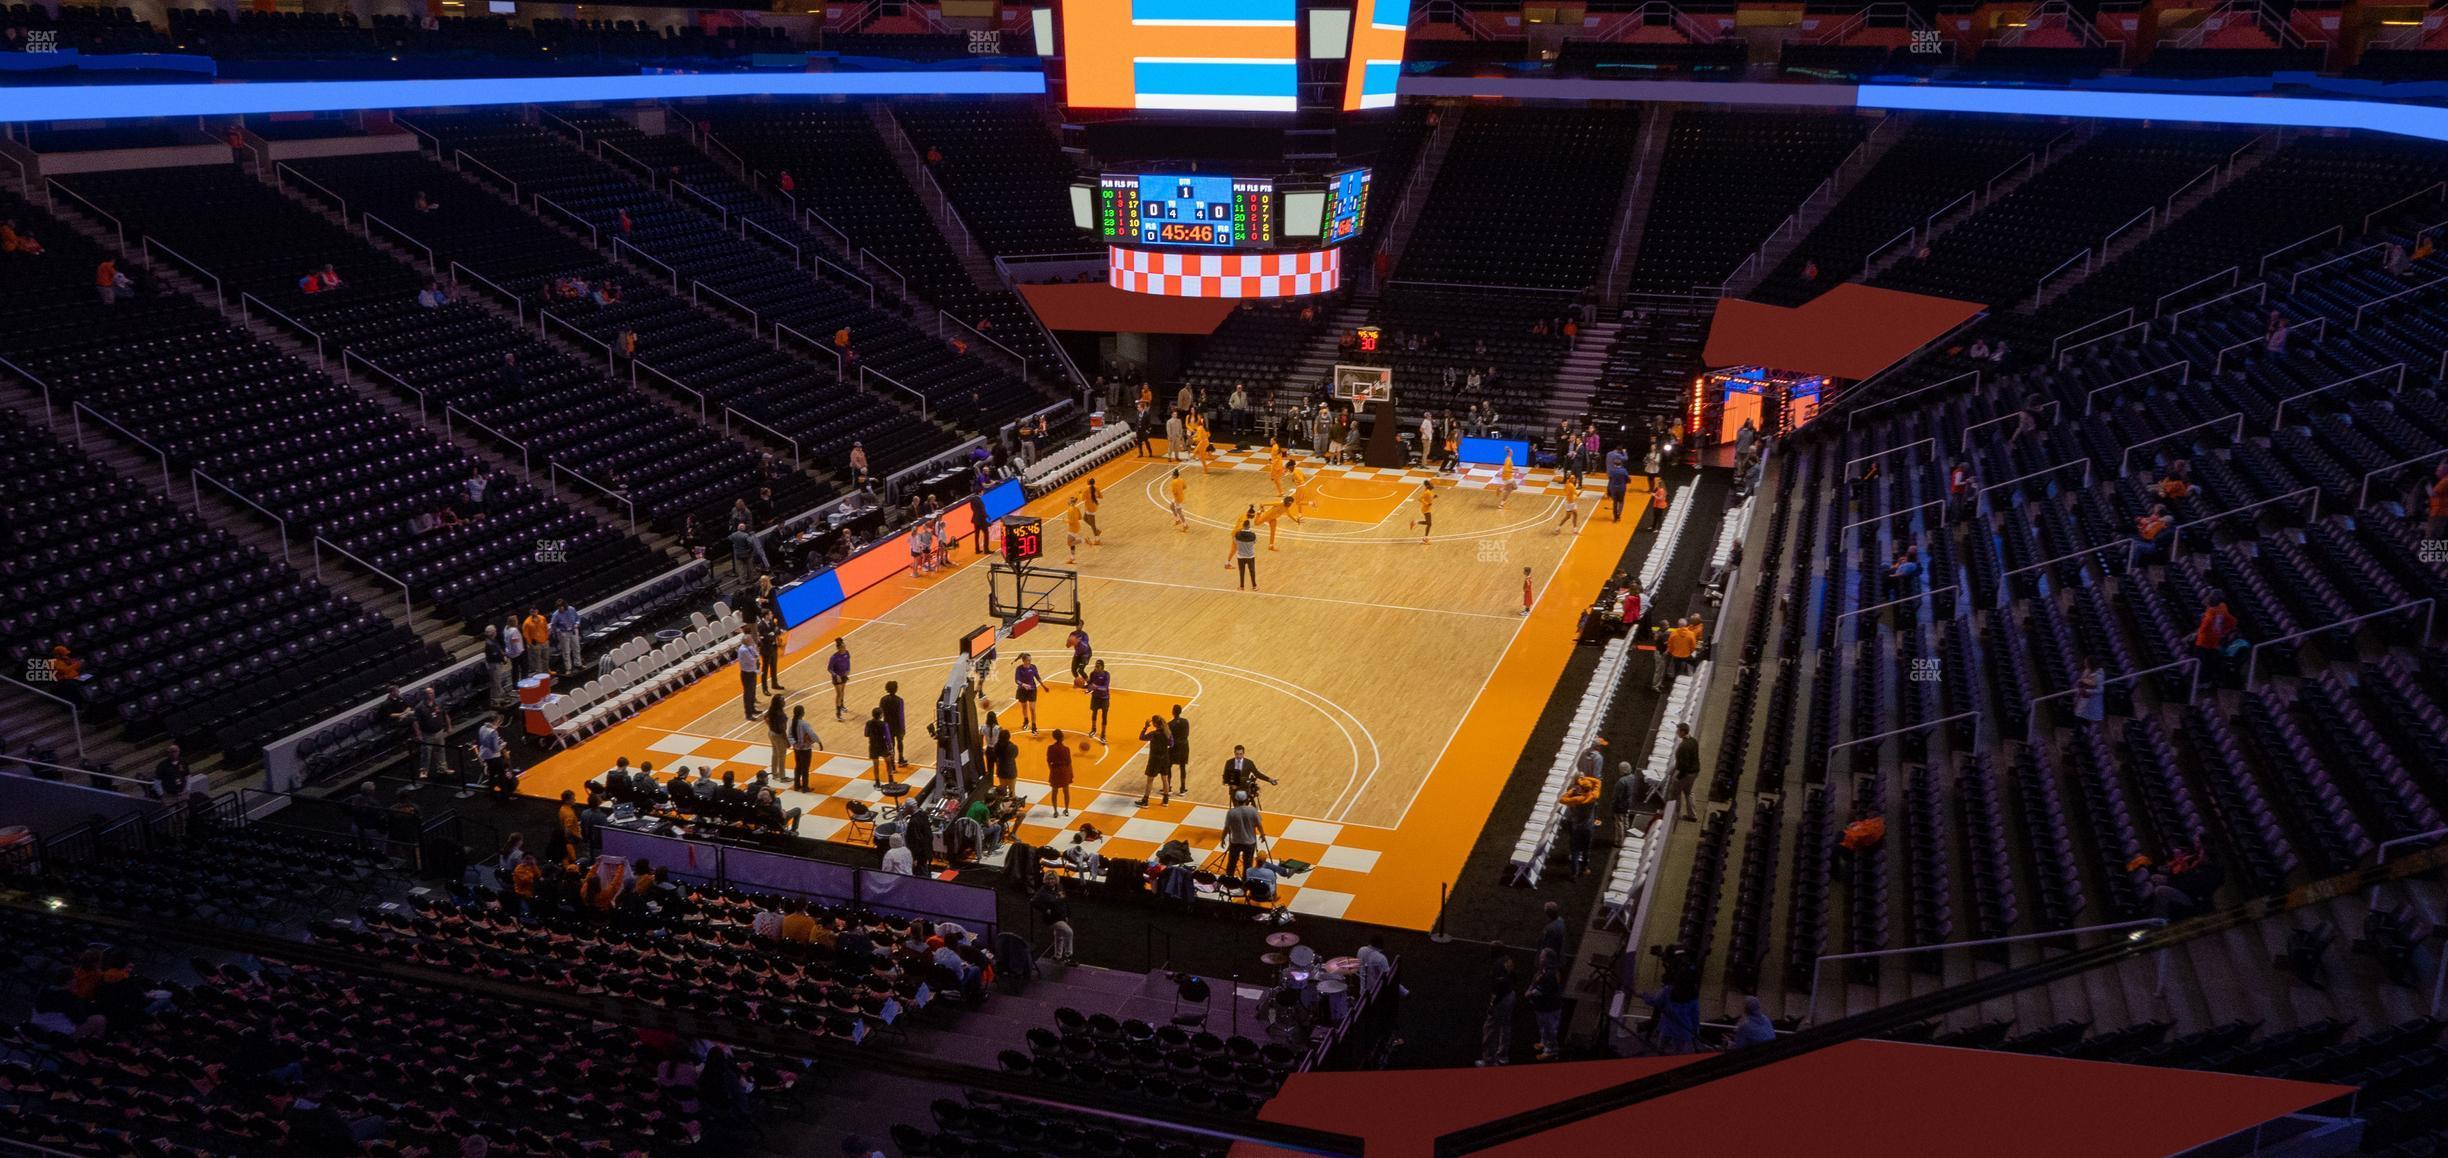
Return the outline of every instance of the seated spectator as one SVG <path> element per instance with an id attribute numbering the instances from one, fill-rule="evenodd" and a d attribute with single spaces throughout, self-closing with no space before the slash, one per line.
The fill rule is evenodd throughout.
<path id="1" fill-rule="evenodd" d="M 2154 504 L 2149 512 L 2137 519 L 2137 537 L 2141 544 L 2139 555 L 2143 562 L 2163 562 L 2167 560 L 2175 536 L 2169 533 L 2174 521 L 2164 504 Z"/>

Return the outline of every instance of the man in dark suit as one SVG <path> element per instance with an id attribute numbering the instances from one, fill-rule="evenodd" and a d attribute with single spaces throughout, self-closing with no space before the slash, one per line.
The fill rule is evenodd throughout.
<path id="1" fill-rule="evenodd" d="M 1247 757 L 1243 745 L 1234 745 L 1232 758 L 1225 762 L 1222 777 L 1227 792 L 1247 792 L 1254 804 L 1258 798 L 1258 783 L 1274 784 L 1279 783 L 1274 778 L 1267 776 Z"/>
<path id="2" fill-rule="evenodd" d="M 1190 724 L 1184 715 L 1183 705 L 1175 704 L 1172 708 L 1169 724 L 1170 741 L 1169 754 L 1172 776 L 1176 783 L 1173 791 L 1177 793 L 1187 793 L 1187 766 L 1189 758 Z"/>
<path id="3" fill-rule="evenodd" d="M 670 803 L 674 808 L 683 812 L 695 811 L 697 805 L 695 782 L 691 780 L 686 766 L 680 766 L 666 787 Z"/>
<path id="4" fill-rule="evenodd" d="M 734 773 L 726 769 L 723 775 L 721 785 L 714 790 L 713 801 L 716 811 L 735 816 L 747 801 L 747 795 L 735 785 Z"/>

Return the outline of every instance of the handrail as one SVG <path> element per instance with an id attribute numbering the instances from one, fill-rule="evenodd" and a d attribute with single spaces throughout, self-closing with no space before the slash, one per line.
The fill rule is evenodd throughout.
<path id="1" fill-rule="evenodd" d="M 217 309 L 225 314 L 227 307 L 224 285 L 221 277 L 148 234 L 140 236 L 140 252 L 145 255 L 147 262 L 151 265 L 151 252 L 157 249 L 173 258 L 196 274 L 212 281 L 215 289 Z"/>
<path id="2" fill-rule="evenodd" d="M 2430 185 L 2418 190 L 2367 214 L 2363 222 L 2362 233 L 2367 234 L 2371 231 L 2375 220 L 2380 216 L 2426 196 L 2437 196 L 2448 197 L 2448 181 L 2435 181 Z"/>
<path id="3" fill-rule="evenodd" d="M 604 150 L 609 149 L 634 165 L 645 178 L 651 188 L 656 176 L 656 169 L 610 141 L 599 138 L 595 145 L 597 158 L 602 159 Z"/>
<path id="4" fill-rule="evenodd" d="M 2307 519 L 2316 516 L 2320 491 L 2318 487 L 2307 487 L 2179 523 L 2172 523 L 2161 534 L 2170 535 L 2168 560 L 2172 561 L 2181 554 L 2183 541 L 2180 532 L 2186 528 L 2217 522 L 2265 507 L 2290 503 L 2310 495 L 2312 501 L 2304 505 Z M 2129 541 L 2127 571 L 2132 571 L 2137 563 L 2142 541 L 2136 538 Z"/>
<path id="5" fill-rule="evenodd" d="M 741 221 L 743 229 L 754 228 L 763 233 L 794 254 L 794 268 L 801 267 L 804 263 L 804 254 L 802 248 L 797 244 L 788 240 L 778 233 L 743 215 Z"/>
<path id="6" fill-rule="evenodd" d="M 530 106 L 537 112 L 548 118 L 557 122 L 575 135 L 581 148 L 585 147 L 586 132 L 583 128 L 541 106 Z"/>
<path id="7" fill-rule="evenodd" d="M 2084 414 L 2088 416 L 2094 412 L 2096 396 L 2109 391 L 2119 389 L 2134 382 L 2153 377 L 2171 370 L 2181 369 L 2179 385 L 2189 385 L 2192 366 L 2190 360 L 2182 360 L 2140 372 L 2114 382 L 2092 389 L 2086 393 Z"/>
<path id="8" fill-rule="evenodd" d="M 1866 271 L 1885 253 L 1899 241 L 1911 242 L 1919 233 L 1921 227 L 1907 227 L 1899 233 L 1878 244 L 1866 253 L 1863 259 L 1863 267 Z"/>
<path id="9" fill-rule="evenodd" d="M 454 415 L 468 421 L 471 425 L 508 445 L 518 448 L 521 453 L 523 477 L 532 484 L 532 468 L 529 450 L 526 445 L 499 432 L 454 405 L 446 404 L 444 410 L 446 439 L 455 439 L 455 429 L 451 422 Z"/>
<path id="10" fill-rule="evenodd" d="M 250 301 L 269 315 L 279 319 L 294 330 L 312 339 L 315 344 L 319 364 L 327 367 L 326 345 L 322 336 L 251 293 L 242 292 L 240 303 L 241 322 L 251 320 L 247 305 Z"/>
<path id="11" fill-rule="evenodd" d="M 835 359 L 836 380 L 845 377 L 846 367 L 841 353 L 828 344 L 819 342 L 799 330 L 784 323 L 777 322 L 774 327 L 778 347 L 781 334 L 787 334 L 798 339 L 813 349 L 831 356 Z"/>
<path id="12" fill-rule="evenodd" d="M 2093 460 L 2086 456 L 2018 476 L 2004 481 L 1979 488 L 1977 495 L 1984 500 L 1991 492 L 2034 479 L 2059 473 L 2068 467 L 2080 465 L 2085 469 L 2081 486 L 2088 488 L 2091 484 L 2094 467 Z"/>
<path id="13" fill-rule="evenodd" d="M 2080 934 L 2119 931 L 2145 927 L 2165 927 L 2168 919 L 2156 917 L 2055 931 L 2029 933 L 1983 939 L 1904 948 L 1819 955 L 1813 962 L 1811 995 L 1803 1022 L 1807 1025 L 1816 1021 L 1818 985 L 1824 963 L 1834 961 L 1941 952 L 1945 950 L 2073 937 Z"/>
<path id="14" fill-rule="evenodd" d="M 667 263 L 650 255 L 622 237 L 615 237 L 612 250 L 613 257 L 618 260 L 624 248 L 637 257 L 660 267 L 668 273 L 671 279 L 671 289 L 676 295 L 681 289 L 681 283 L 678 271 Z"/>
<path id="15" fill-rule="evenodd" d="M 1882 522 L 1911 515 L 1930 507 L 1946 505 L 1948 499 L 1940 498 L 1880 515 L 1871 516 L 1845 524 L 1840 530 L 1839 534 L 1860 526 Z"/>
<path id="16" fill-rule="evenodd" d="M 45 192 L 46 210 L 57 215 L 53 191 L 64 192 L 87 208 L 92 213 L 111 224 L 116 235 L 118 252 L 124 257 L 128 254 L 124 224 L 116 216 L 109 213 L 92 201 L 65 185 L 55 178 L 45 177 Z"/>
<path id="17" fill-rule="evenodd" d="M 2085 275 L 2090 271 L 2092 259 L 2092 250 L 2087 249 L 2067 259 L 2040 276 L 2035 283 L 2035 298 L 2044 294 L 2046 282 L 2078 262 L 2082 263 Z"/>
<path id="18" fill-rule="evenodd" d="M 2284 427 L 2284 411 L 2289 403 L 2363 380 L 2395 372 L 2395 381 L 2390 388 L 2393 392 L 2402 391 L 2407 365 L 2401 361 L 2292 395 L 2280 400 L 2276 407 L 2272 429 L 2273 433 Z"/>
<path id="19" fill-rule="evenodd" d="M 690 301 L 694 304 L 700 304 L 699 299 L 700 292 L 711 295 L 730 305 L 734 308 L 746 314 L 751 323 L 752 336 L 761 336 L 762 326 L 760 314 L 734 298 L 698 280 L 692 280 L 689 285 Z"/>
<path id="20" fill-rule="evenodd" d="M 871 307 L 877 305 L 877 294 L 872 281 L 847 267 L 831 260 L 820 253 L 809 254 L 815 266 L 831 270 L 843 278 L 865 289 L 868 297 L 868 303 Z"/>
<path id="21" fill-rule="evenodd" d="M 2062 370 L 2073 353 L 2083 347 L 2120 338 L 2136 330 L 2141 330 L 2146 338 L 2156 319 L 2145 319 L 2119 329 L 2066 347 L 2057 360 L 2058 367 Z"/>
<path id="22" fill-rule="evenodd" d="M 463 149 L 454 149 L 453 164 L 455 169 L 461 169 L 466 162 L 472 162 L 508 186 L 513 201 L 524 200 L 518 182 L 512 180 L 496 168 L 469 154 Z"/>
<path id="23" fill-rule="evenodd" d="M 2175 202 L 2191 191 L 2194 186 L 2205 180 L 2215 180 L 2222 170 L 2222 165 L 2213 165 L 2180 186 L 2169 196 L 2164 204 L 2164 213 L 2171 216 L 2175 213 Z"/>
<path id="24" fill-rule="evenodd" d="M 577 213 L 539 193 L 531 201 L 531 207 L 538 209 L 548 206 L 567 217 L 577 225 L 586 229 L 589 233 L 591 246 L 599 251 L 602 247 L 600 229 Z M 620 241 L 616 239 L 616 250 Z"/>
<path id="25" fill-rule="evenodd" d="M 864 385 L 866 378 L 871 375 L 916 396 L 919 400 L 921 408 L 922 418 L 931 420 L 930 405 L 924 394 L 862 363 L 860 367 L 860 383 Z"/>
<path id="26" fill-rule="evenodd" d="M 2256 305 L 2265 303 L 2270 284 L 2265 281 L 2256 281 L 2229 292 L 2193 305 L 2182 308 L 2167 315 L 2171 336 L 2185 316 L 2245 295 L 2256 295 Z"/>
<path id="27" fill-rule="evenodd" d="M 2247 691 L 2252 687 L 2257 671 L 2257 660 L 2261 648 L 2302 639 L 2407 611 L 2418 606 L 2425 608 L 2423 629 L 2416 646 L 2427 645 L 2431 637 L 2436 613 L 2436 601 L 2430 597 L 2424 597 L 2377 611 L 2350 617 L 2317 627 L 2266 640 L 2252 642 L 2247 649 L 2248 658 L 2242 688 Z"/>
<path id="28" fill-rule="evenodd" d="M 708 415 L 708 399 L 704 393 L 681 382 L 667 373 L 645 364 L 640 359 L 632 358 L 631 363 L 631 383 L 634 388 L 639 385 L 638 376 L 640 371 L 655 375 L 697 399 L 700 407 L 699 420 L 704 421 Z"/>
<path id="29" fill-rule="evenodd" d="M 279 183 L 280 176 L 284 172 L 319 191 L 333 202 L 337 208 L 343 225 L 348 223 L 350 216 L 345 199 L 325 185 L 305 175 L 294 167 L 285 162 L 276 162 L 274 166 L 275 183 Z"/>
<path id="30" fill-rule="evenodd" d="M 713 137 L 709 128 L 701 135 L 701 140 L 704 145 L 720 151 L 729 157 L 736 174 L 745 175 L 749 170 L 743 157 L 737 152 Z M 720 162 L 719 158 L 711 158 L 716 160 L 719 167 Z"/>
<path id="31" fill-rule="evenodd" d="M 2198 697 L 2200 660 L 2196 657 L 2186 657 L 2172 662 L 2103 679 L 2102 687 L 2177 668 L 2190 668 L 2190 677 L 2184 702 L 2191 705 Z M 2035 697 L 2030 702 L 2024 734 L 2027 738 L 2034 734 L 2040 703 L 2073 695 L 2078 689 L 2070 687 L 2059 691 Z"/>
<path id="32" fill-rule="evenodd" d="M 1921 227 L 1925 230 L 1934 229 L 1935 225 L 1955 209 L 1955 207 L 1969 201 L 1975 202 L 1973 207 L 1977 208 L 1978 195 L 1976 191 L 1968 190 L 1926 217 Z"/>
<path id="33" fill-rule="evenodd" d="M 0 368 L 4 368 L 38 388 L 42 394 L 45 408 L 45 426 L 55 426 L 52 397 L 49 385 L 40 378 L 5 357 L 0 357 Z"/>
<path id="34" fill-rule="evenodd" d="M 2119 462 L 2118 475 L 2122 478 L 2129 470 L 2130 455 L 2137 450 L 2155 448 L 2180 436 L 2233 420 L 2236 425 L 2236 431 L 2230 443 L 2242 441 L 2244 413 L 2239 411 L 2234 413 L 2146 439 L 2126 448 Z"/>
<path id="35" fill-rule="evenodd" d="M 350 360 L 353 358 L 367 368 L 379 374 L 418 397 L 420 406 L 420 420 L 429 424 L 430 416 L 426 391 L 378 365 L 352 348 L 343 347 L 342 356 L 344 381 L 348 378 Z"/>
<path id="36" fill-rule="evenodd" d="M 1987 201 L 1992 197 L 1995 185 L 2009 176 L 2017 169 L 2028 166 L 2036 169 L 2039 159 L 2038 152 L 2026 153 L 2022 158 L 2011 163 L 1987 180 L 1980 191 L 1982 200 Z"/>
<path id="37" fill-rule="evenodd" d="M 518 321 L 523 329 L 525 321 L 526 304 L 523 297 L 455 260 L 449 264 L 449 273 L 455 288 L 459 283 L 459 275 L 463 270 L 469 276 L 508 300 L 513 305 Z"/>
<path id="38" fill-rule="evenodd" d="M 7 753 L 0 753 L 0 763 L 15 764 L 53 769 L 93 781 L 114 781 L 144 789 L 157 786 L 157 781 L 145 778 L 91 769 Z M 113 823 L 120 824 L 133 822 L 138 818 L 132 815 Z M 85 787 L 113 791 L 91 783 L 84 785 L 69 785 L 73 787 Z M 68 780 L 64 777 L 52 782 L 66 784 Z M 60 1151 L 48 1151 L 52 1153 L 69 1153 Z M 78 756 L 84 757 L 81 749 Z"/>
<path id="39" fill-rule="evenodd" d="M 1915 442 L 1856 457 L 1845 462 L 1840 469 L 1840 475 L 1850 472 L 1851 467 L 1862 462 L 1885 457 L 1892 454 L 1917 449 L 1925 445 L 1936 446 L 1935 437 L 1927 437 Z"/>
<path id="40" fill-rule="evenodd" d="M 2435 841 L 2448 836 L 2448 826 L 2415 834 L 2393 838 L 2382 842 L 2375 848 L 2372 863 L 2376 865 L 2386 862 L 2388 849 L 2419 843 Z M 2378 909 L 2381 883 L 2375 881 L 2369 894 L 2371 908 Z"/>
<path id="41" fill-rule="evenodd" d="M 2000 574 L 2001 604 L 2006 601 L 2004 595 L 2008 588 L 2008 581 L 2016 576 L 2076 560 L 2088 560 L 2119 545 L 2131 546 L 2129 541 L 2121 540 L 2117 542 L 2094 545 L 2007 570 Z"/>
<path id="42" fill-rule="evenodd" d="M 2240 280 L 2240 264 L 2206 276 L 2179 288 L 2160 295 L 2155 304 L 2152 318 L 2157 319 L 2163 311 L 2168 300 L 2190 291 L 2221 277 L 2228 277 L 2231 290 Z"/>
<path id="43" fill-rule="evenodd" d="M 807 208 L 800 211 L 806 219 L 811 220 L 829 230 L 838 238 L 845 252 L 852 248 L 852 239 L 846 231 L 835 225 L 812 208 Z"/>
<path id="44" fill-rule="evenodd" d="M 1977 721 L 1982 714 L 1977 708 L 1938 719 L 1909 724 L 1870 736 L 1857 738 L 1833 745 L 1828 750 L 1829 754 L 1863 744 L 1877 743 L 1901 734 L 1933 729 L 1940 725 L 1969 718 Z"/>
<path id="45" fill-rule="evenodd" d="M 429 271 L 439 273 L 440 265 L 433 247 L 411 236 L 396 226 L 368 211 L 360 214 L 361 226 L 370 242 L 373 226 L 378 224 L 391 233 L 424 251 Z"/>
<path id="46" fill-rule="evenodd" d="M 123 437 L 152 452 L 159 458 L 162 471 L 164 493 L 172 493 L 171 474 L 168 456 L 165 451 L 102 414 L 97 410 L 81 401 L 73 401 L 71 405 L 72 428 L 77 445 L 83 450 L 85 440 L 80 414 L 90 414 L 98 421 L 116 431 Z"/>
<path id="47" fill-rule="evenodd" d="M 695 188 L 675 179 L 667 182 L 669 189 L 684 192 L 704 203 L 718 213 L 722 225 L 727 231 L 730 225 L 731 210 Z"/>
<path id="48" fill-rule="evenodd" d="M 2103 256 L 2115 238 L 2135 225 L 2147 222 L 2153 223 L 2145 231 L 2154 228 L 2159 211 L 2158 206 L 2152 206 L 2121 225 L 2109 231 L 2098 245 L 2097 252 Z M 2210 172 L 2216 172 L 2214 167 Z"/>
<path id="49" fill-rule="evenodd" d="M 1020 365 L 1023 378 L 1027 374 L 1025 358 L 1005 344 L 972 325 L 952 316 L 948 310 L 938 309 L 937 313 L 939 338 L 945 337 L 944 324 L 948 321 L 951 325 L 958 326 L 977 338 L 999 349 L 1012 358 Z"/>
<path id="50" fill-rule="evenodd" d="M 2050 360 L 2057 360 L 2064 342 L 2068 339 L 2102 325 L 2128 326 L 2133 322 L 2135 308 L 2128 306 L 2063 332 L 2051 342 Z"/>
<path id="51" fill-rule="evenodd" d="M 2307 245 L 2317 243 L 2334 235 L 2342 242 L 2343 234 L 2343 224 L 2328 227 L 2296 241 L 2283 245 L 2264 254 L 2260 260 L 2257 270 L 2257 277 L 2267 277 L 2269 263 L 2280 255 Z"/>
<path id="52" fill-rule="evenodd" d="M 82 759 L 86 758 L 86 752 L 80 706 L 70 699 L 41 689 L 23 680 L 1 673 L 0 678 L 34 694 L 61 704 L 69 710 L 71 716 L 72 730 L 76 742 L 78 757 Z"/>
<path id="53" fill-rule="evenodd" d="M 20 176 L 20 186 L 22 194 L 30 201 L 33 188 L 31 182 L 30 171 L 24 160 L 13 155 L 0 152 L 0 159 L 5 159 L 15 166 Z"/>
<path id="54" fill-rule="evenodd" d="M 2306 274 L 2332 265 L 2341 263 L 2376 250 L 2385 250 L 2392 242 L 2376 242 L 2294 271 L 2290 276 L 2287 290 L 2291 294 L 2298 292 L 2301 278 Z"/>
<path id="55" fill-rule="evenodd" d="M 1971 389 L 1978 390 L 1982 376 L 1982 370 L 1974 369 L 1902 394 L 1873 400 L 1848 412 L 1847 431 L 1851 431 L 1854 420 L 1864 414 L 1892 404 L 1946 387 L 1967 378 L 1973 379 Z"/>
<path id="56" fill-rule="evenodd" d="M 574 337 L 600 346 L 604 350 L 607 379 L 617 374 L 617 354 L 611 343 L 596 337 L 566 319 L 551 314 L 547 308 L 538 310 L 539 326 L 539 336 L 549 336 L 549 323 L 559 323 Z"/>
<path id="57" fill-rule="evenodd" d="M 556 461 L 548 460 L 548 481 L 551 486 L 553 498 L 558 499 L 558 479 L 560 474 L 567 473 L 575 480 L 594 488 L 615 502 L 622 504 L 628 509 L 630 534 L 636 534 L 636 514 L 634 501 L 584 477 L 581 473 Z"/>
<path id="58" fill-rule="evenodd" d="M 353 562 L 372 574 L 402 587 L 404 611 L 404 624 L 413 622 L 413 599 L 411 590 L 405 582 L 387 573 L 316 534 L 311 542 L 314 554 L 314 573 L 318 582 L 323 581 L 322 564 L 319 553 L 322 547 L 328 546 L 338 555 Z"/>
<path id="59" fill-rule="evenodd" d="M 191 468 L 191 493 L 200 507 L 200 483 L 210 483 L 221 491 L 274 521 L 279 529 L 285 563 L 291 560 L 291 547 L 286 520 L 277 514 L 225 484 L 204 473 L 200 467 Z"/>
<path id="60" fill-rule="evenodd" d="M 866 247 L 861 247 L 857 253 L 863 262 L 871 262 L 885 272 L 892 275 L 900 284 L 901 297 L 908 298 L 907 278 Z"/>
<path id="61" fill-rule="evenodd" d="M 1966 427 L 1963 433 L 1960 450 L 1969 453 L 1972 432 L 1990 426 L 2023 418 L 2025 412 L 2018 410 Z M 2043 405 L 2050 410 L 2050 419 L 2053 423 L 2062 411 L 2062 405 L 2058 400 L 2049 399 Z"/>
<path id="62" fill-rule="evenodd" d="M 2448 458 L 2448 449 L 2442 449 L 2409 458 L 2382 467 L 2366 473 L 2358 494 L 2357 509 L 2361 509 L 2369 505 L 2368 495 L 2372 481 L 2377 476 L 2436 459 Z"/>
<path id="63" fill-rule="evenodd" d="M 2359 331 L 2366 310 L 2448 283 L 2448 277 L 2441 277 L 2360 303 L 2357 307 L 2350 328 Z"/>
<path id="64" fill-rule="evenodd" d="M 724 409 L 724 434 L 730 435 L 729 421 L 734 415 L 744 423 L 757 427 L 790 446 L 793 452 L 793 469 L 797 470 L 801 468 L 802 454 L 802 445 L 799 439 L 790 436 L 767 424 L 726 405 Z"/>

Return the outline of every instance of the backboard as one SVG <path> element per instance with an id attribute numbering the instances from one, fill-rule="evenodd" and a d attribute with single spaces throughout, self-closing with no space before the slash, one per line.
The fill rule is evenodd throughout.
<path id="1" fill-rule="evenodd" d="M 989 612 L 999 623 L 1008 624 L 1032 613 L 1045 623 L 1072 626 L 1082 622 L 1076 571 L 1033 564 L 1017 565 L 998 561 L 990 564 Z"/>
<path id="2" fill-rule="evenodd" d="M 1332 394 L 1336 399 L 1348 402 L 1357 407 L 1364 407 L 1372 401 L 1391 401 L 1392 368 L 1384 366 L 1338 364 L 1333 368 Z"/>

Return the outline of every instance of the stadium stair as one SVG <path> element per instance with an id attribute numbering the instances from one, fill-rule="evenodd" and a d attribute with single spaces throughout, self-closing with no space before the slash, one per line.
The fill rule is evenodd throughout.
<path id="1" fill-rule="evenodd" d="M 2138 249 L 2159 231 L 2167 228 L 2275 155 L 2283 138 L 2274 131 L 2257 139 L 2250 147 L 2240 152 L 2215 178 L 2169 199 L 2157 217 L 2144 228 L 2125 232 L 2097 251 L 2096 260 L 2082 271 L 2051 281 L 2040 294 L 2016 307 L 2020 313 L 2035 314 L 2084 283 L 2089 277 Z"/>
<path id="2" fill-rule="evenodd" d="M 1758 260 L 1737 269 L 1721 288 L 1726 296 L 1741 296 L 1762 281 L 1788 257 L 1802 247 L 1818 224 L 1870 173 L 1911 128 L 1909 119 L 1892 113 L 1879 122 L 1852 154 L 1841 160 L 1829 177 L 1828 196 L 1814 201 L 1808 197 L 1794 212 L 1792 229 L 1765 239 L 1758 252 Z"/>
<path id="3" fill-rule="evenodd" d="M 1671 105 L 1657 103 L 1649 105 L 1638 126 L 1642 141 L 1615 218 L 1615 224 L 1608 246 L 1609 258 L 1601 284 L 1602 304 L 1610 310 L 1620 305 L 1625 291 L 1624 279 L 1637 260 L 1640 241 L 1654 196 L 1674 113 Z"/>
<path id="4" fill-rule="evenodd" d="M 865 105 L 870 120 L 896 162 L 903 177 L 930 211 L 930 217 L 953 252 L 961 257 L 964 268 L 980 289 L 1007 289 L 988 249 L 977 242 L 948 196 L 927 170 L 923 157 L 894 114 L 890 102 L 878 101 Z"/>
<path id="5" fill-rule="evenodd" d="M 2006 197 L 2090 140 L 2098 131 L 2096 122 L 2079 122 L 2036 154 L 2031 164 L 2008 170 L 1983 188 L 1965 210 L 1948 214 L 1927 223 L 1918 244 L 1924 245 L 1941 238 L 1958 226 L 1972 219 L 1984 207 Z M 1912 247 L 1898 246 L 1876 255 L 1856 280 L 1870 283 L 1891 267 L 1911 257 Z"/>
<path id="6" fill-rule="evenodd" d="M 1403 199 L 1396 205 L 1381 234 L 1378 246 L 1384 268 L 1398 269 L 1405 248 L 1427 203 L 1462 122 L 1461 109 L 1448 109 L 1439 118 L 1413 165 Z M 1346 270 L 1347 284 L 1357 271 Z M 1372 291 L 1382 290 L 1382 286 L 1370 285 Z"/>

